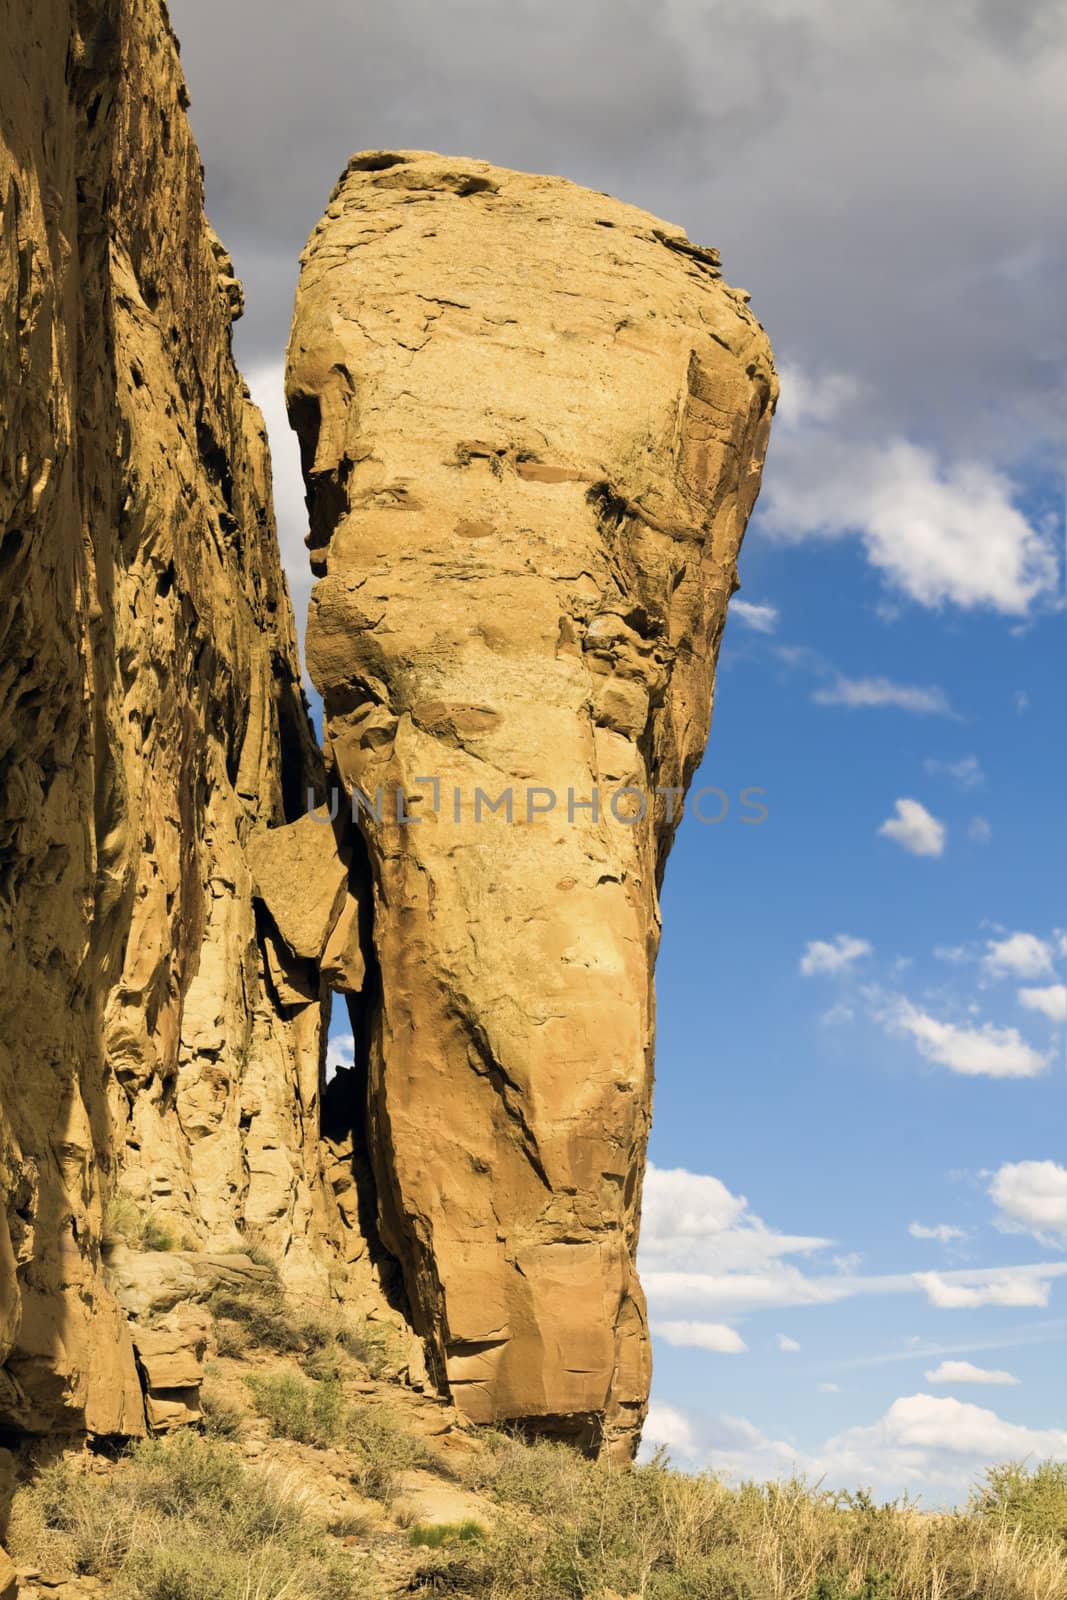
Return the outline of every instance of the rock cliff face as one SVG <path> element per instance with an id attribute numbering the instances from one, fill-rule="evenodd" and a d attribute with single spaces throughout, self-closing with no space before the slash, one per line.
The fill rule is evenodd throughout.
<path id="1" fill-rule="evenodd" d="M 742 293 L 722 282 L 716 255 L 652 216 L 565 182 L 417 152 L 370 152 L 353 158 L 306 250 L 289 353 L 288 398 L 308 481 L 314 590 L 308 637 L 309 668 L 325 700 L 327 759 L 338 784 L 367 798 L 359 816 L 373 878 L 373 976 L 361 1011 L 381 1236 L 403 1266 L 409 1300 L 439 1379 L 474 1420 L 515 1418 L 625 1457 L 635 1444 L 650 1380 L 646 1315 L 634 1264 L 653 1075 L 653 970 L 659 934 L 657 891 L 682 803 L 708 734 L 715 662 L 745 524 L 755 499 L 777 388 L 768 344 Z"/>
<path id="2" fill-rule="evenodd" d="M 271 910 L 293 849 L 284 843 L 321 768 L 303 704 L 288 594 L 279 566 L 263 423 L 232 362 L 230 329 L 242 296 L 225 252 L 204 218 L 199 160 L 185 117 L 185 85 L 162 0 L 0 0 L 0 1080 L 0 1428 L 143 1431 L 146 1417 L 127 1320 L 110 1287 L 119 1231 L 148 1226 L 159 1240 L 217 1250 L 254 1237 L 279 1257 L 288 1283 L 315 1294 L 365 1255 L 352 1188 L 349 1129 L 338 1126 L 334 1145 L 320 1141 L 322 953 L 348 908 L 349 869 L 329 828 L 317 828 L 300 885 L 330 883 L 332 901 L 308 907 L 299 949 Z M 186 1391 L 160 1352 L 165 1332 L 137 1337 L 150 1392 Z M 359 962 L 340 936 L 333 978 L 350 986 Z"/>

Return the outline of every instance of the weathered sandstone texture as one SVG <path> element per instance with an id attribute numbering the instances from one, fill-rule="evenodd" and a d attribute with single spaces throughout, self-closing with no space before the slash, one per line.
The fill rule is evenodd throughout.
<path id="1" fill-rule="evenodd" d="M 289 352 L 288 398 L 308 481 L 314 590 L 308 637 L 309 667 L 325 701 L 327 758 L 341 785 L 381 800 L 382 820 L 361 817 L 373 879 L 374 988 L 364 1013 L 370 1137 L 383 1241 L 402 1264 L 416 1326 L 428 1342 L 435 1374 L 474 1420 L 514 1418 L 624 1457 L 635 1444 L 650 1381 L 646 1317 L 634 1261 L 652 1091 L 653 969 L 659 934 L 657 894 L 681 799 L 701 756 L 708 733 L 715 662 L 745 524 L 754 502 L 777 389 L 769 345 L 743 294 L 722 282 L 717 256 L 651 215 L 567 183 L 417 151 L 354 156 L 306 250 Z M 482 805 L 510 789 L 513 815 Z"/>
<path id="2" fill-rule="evenodd" d="M 264 427 L 231 358 L 231 323 L 242 303 L 230 260 L 203 216 L 200 163 L 186 120 L 186 89 L 162 0 L 0 0 L 0 1045 L 0 1428 L 135 1433 L 146 1427 L 141 1375 L 157 1422 L 193 1412 L 199 1331 L 178 1360 L 179 1326 L 131 1336 L 107 1242 L 139 1215 L 173 1243 L 227 1250 L 250 1238 L 274 1252 L 290 1285 L 320 1296 L 367 1256 L 352 1190 L 351 1122 L 320 1143 L 323 976 L 319 961 L 329 942 L 336 987 L 359 985 L 349 866 L 330 828 L 297 821 L 320 766 L 303 703 L 288 593 L 279 566 Z M 329 886 L 290 922 L 279 880 L 289 862 L 291 903 L 311 885 Z M 171 1257 L 145 1257 L 158 1276 Z"/>

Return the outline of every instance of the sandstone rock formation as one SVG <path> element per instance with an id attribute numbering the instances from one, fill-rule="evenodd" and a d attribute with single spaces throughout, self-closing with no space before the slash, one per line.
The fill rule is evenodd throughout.
<path id="1" fill-rule="evenodd" d="M 133 1344 L 104 1260 L 119 1211 L 139 1213 L 172 1242 L 228 1249 L 252 1235 L 274 1253 L 289 1284 L 317 1295 L 367 1255 L 354 1205 L 342 1211 L 333 1194 L 351 1180 L 351 1125 L 326 1148 L 320 1141 L 325 942 L 338 986 L 361 981 L 348 869 L 330 829 L 298 821 L 320 764 L 303 703 L 289 599 L 278 560 L 263 422 L 232 362 L 230 329 L 242 300 L 229 258 L 204 218 L 199 159 L 185 118 L 186 90 L 162 0 L 0 0 L 0 1188 L 0 1428 L 143 1432 L 145 1415 Z M 323 916 L 321 944 L 293 949 L 276 885 L 257 902 L 254 873 L 289 828 L 311 829 L 332 904 L 305 903 L 302 917 Z M 150 1394 L 190 1390 L 189 1363 L 173 1383 L 143 1328 L 137 1347 Z"/>
<path id="2" fill-rule="evenodd" d="M 368 797 L 360 819 L 373 877 L 374 980 L 361 1011 L 381 1236 L 402 1264 L 415 1323 L 428 1342 L 436 1376 L 474 1420 L 513 1418 L 625 1456 L 633 1448 L 648 1392 L 646 1311 L 633 1265 L 652 1091 L 653 971 L 659 932 L 657 893 L 681 804 L 708 735 L 715 661 L 746 521 L 755 498 L 777 388 L 768 343 L 743 294 L 722 282 L 717 256 L 651 215 L 567 183 L 417 151 L 354 156 L 306 250 L 289 353 L 288 399 L 308 482 L 314 591 L 308 637 L 309 668 L 325 700 L 327 760 L 343 788 Z"/>

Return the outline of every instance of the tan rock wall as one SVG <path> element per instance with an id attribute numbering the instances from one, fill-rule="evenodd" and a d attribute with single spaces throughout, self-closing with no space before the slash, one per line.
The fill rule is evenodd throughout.
<path id="1" fill-rule="evenodd" d="M 742 293 L 723 284 L 714 253 L 691 245 L 679 228 L 571 184 L 416 151 L 354 157 L 305 253 L 289 354 L 288 393 L 310 493 L 315 588 L 308 633 L 309 666 L 325 701 L 327 756 L 342 786 L 383 800 L 384 820 L 361 816 L 372 871 L 376 995 L 365 1044 L 372 1149 L 384 1241 L 403 1264 L 408 1294 L 440 1379 L 475 1420 L 519 1418 L 625 1456 L 635 1443 L 650 1380 L 645 1311 L 634 1263 L 653 1074 L 653 970 L 659 934 L 657 891 L 680 808 L 656 789 L 686 788 L 708 737 L 715 663 L 742 534 L 755 498 L 777 388 L 768 344 Z M 473 812 L 510 788 L 513 814 Z"/>
<path id="2" fill-rule="evenodd" d="M 232 361 L 230 327 L 242 299 L 230 262 L 204 217 L 201 177 L 177 50 L 161 0 L 0 0 L 0 1034 L 0 1426 L 132 1431 L 144 1426 L 141 1394 L 125 1319 L 109 1289 L 101 1245 L 119 1191 L 186 1244 L 226 1248 L 251 1235 L 275 1252 L 291 1285 L 325 1295 L 331 1273 L 365 1255 L 323 1181 L 318 1122 L 323 1043 L 319 971 L 286 1007 L 265 969 L 271 913 L 255 902 L 247 843 L 254 833 L 299 817 L 318 764 L 302 698 L 289 599 L 278 561 L 264 426 Z"/>

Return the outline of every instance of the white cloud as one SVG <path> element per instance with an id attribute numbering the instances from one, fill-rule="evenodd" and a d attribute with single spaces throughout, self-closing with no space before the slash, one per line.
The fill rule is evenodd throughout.
<path id="1" fill-rule="evenodd" d="M 275 361 L 252 366 L 244 373 L 253 399 L 263 413 L 271 449 L 274 501 L 282 559 L 290 587 L 297 630 L 303 648 L 309 599 L 314 580 L 311 572 L 305 538 L 309 528 L 298 440 L 289 426 L 284 396 L 284 361 Z"/>
<path id="2" fill-rule="evenodd" d="M 779 619 L 779 612 L 776 606 L 769 604 L 758 604 L 736 599 L 730 602 L 729 615 L 738 618 L 742 624 L 756 632 L 767 634 L 772 633 L 776 630 Z"/>
<path id="3" fill-rule="evenodd" d="M 817 1385 L 819 1391 L 825 1393 L 839 1393 L 840 1389 L 839 1385 L 830 1381 L 824 1381 Z"/>
<path id="4" fill-rule="evenodd" d="M 969 823 L 967 833 L 970 841 L 979 844 L 988 844 L 992 838 L 992 826 L 985 817 L 976 815 Z"/>
<path id="5" fill-rule="evenodd" d="M 990 1023 L 972 1027 L 939 1020 L 903 999 L 882 1010 L 879 1019 L 892 1030 L 905 1033 L 914 1039 L 920 1053 L 925 1057 L 962 1075 L 1001 1078 L 1026 1078 L 1040 1075 L 1048 1066 L 1047 1058 L 1028 1044 L 1014 1028 L 998 1027 Z"/>
<path id="6" fill-rule="evenodd" d="M 777 1346 L 780 1351 L 786 1353 L 793 1353 L 798 1352 L 801 1348 L 799 1342 L 789 1336 L 779 1333 L 776 1337 Z"/>
<path id="7" fill-rule="evenodd" d="M 675 1321 L 655 1321 L 651 1324 L 652 1332 L 673 1347 L 688 1347 L 704 1349 L 722 1354 L 738 1354 L 746 1351 L 747 1347 L 741 1335 L 734 1329 L 722 1323 L 679 1320 Z"/>
<path id="8" fill-rule="evenodd" d="M 350 1069 L 354 1062 L 354 1039 L 351 1034 L 334 1036 L 328 1041 L 326 1067 L 326 1076 L 328 1080 L 333 1078 L 338 1069 Z"/>
<path id="9" fill-rule="evenodd" d="M 948 1243 L 953 1240 L 967 1238 L 966 1231 L 952 1225 L 941 1223 L 930 1227 L 913 1221 L 908 1228 L 909 1234 L 916 1239 L 936 1241 L 942 1243 Z"/>
<path id="10" fill-rule="evenodd" d="M 1050 1284 L 1047 1277 L 1029 1269 L 1002 1270 L 989 1272 L 985 1282 L 971 1284 L 960 1281 L 964 1274 L 954 1276 L 932 1272 L 914 1274 L 914 1281 L 926 1294 L 930 1304 L 941 1309 L 975 1309 L 985 1306 L 1028 1307 L 1047 1306 L 1050 1295 Z"/>
<path id="11" fill-rule="evenodd" d="M 1007 615 L 1025 616 L 1038 601 L 1055 595 L 1060 568 L 1052 532 L 1031 523 L 1019 506 L 1020 487 L 1004 473 L 976 460 L 943 461 L 931 450 L 899 437 L 883 444 L 847 438 L 835 424 L 851 402 L 848 380 L 840 376 L 813 383 L 786 364 L 782 369 L 782 406 L 761 508 L 761 526 L 784 540 L 858 536 L 869 560 L 887 583 L 925 607 L 987 608 Z"/>
<path id="12" fill-rule="evenodd" d="M 962 1496 L 984 1466 L 1011 1459 L 1067 1459 L 1067 1430 L 1036 1429 L 1005 1420 L 991 1410 L 950 1397 L 918 1393 L 897 1399 L 874 1425 L 848 1428 L 828 1441 L 822 1450 L 828 1477 L 835 1481 L 872 1481 L 876 1483 L 905 1483 L 939 1498 Z"/>
<path id="13" fill-rule="evenodd" d="M 962 789 L 969 790 L 982 786 L 985 782 L 985 776 L 977 756 L 971 755 L 953 762 L 929 758 L 924 763 L 924 769 L 931 776 L 943 776 L 948 778 Z"/>
<path id="14" fill-rule="evenodd" d="M 1014 704 L 1017 714 L 1022 715 L 1027 711 L 1030 705 L 1030 698 L 1026 691 L 1018 690 L 1014 696 Z"/>
<path id="15" fill-rule="evenodd" d="M 1054 1022 L 1067 1021 L 1067 984 L 1054 984 L 1043 987 L 1025 987 L 1018 990 L 1017 999 L 1024 1008 L 1041 1013 Z"/>
<path id="16" fill-rule="evenodd" d="M 866 940 L 842 933 L 837 935 L 830 941 L 810 941 L 806 946 L 800 962 L 799 970 L 802 976 L 833 975 L 846 970 L 856 961 L 871 954 L 873 946 Z"/>
<path id="17" fill-rule="evenodd" d="M 1042 1263 L 1026 1267 L 967 1268 L 937 1275 L 933 1291 L 921 1274 L 907 1273 L 862 1276 L 856 1269 L 858 1258 L 842 1256 L 839 1270 L 807 1273 L 784 1256 L 813 1254 L 832 1243 L 825 1238 L 778 1233 L 751 1212 L 745 1199 L 735 1195 L 717 1179 L 679 1169 L 665 1170 L 650 1166 L 646 1180 L 639 1264 L 654 1327 L 687 1334 L 694 1329 L 728 1325 L 736 1316 L 755 1311 L 831 1304 L 860 1295 L 928 1294 L 962 1294 L 961 1305 L 975 1296 L 993 1298 L 991 1303 L 1044 1304 L 1048 1298 L 1047 1281 L 1067 1272 L 1067 1263 Z"/>
<path id="18" fill-rule="evenodd" d="M 981 1368 L 968 1361 L 956 1360 L 944 1360 L 936 1368 L 925 1372 L 926 1381 L 933 1383 L 953 1383 L 1010 1386 L 1018 1385 L 1019 1381 L 1015 1376 L 1005 1370 Z"/>
<path id="19" fill-rule="evenodd" d="M 938 857 L 943 854 L 946 836 L 946 826 L 933 816 L 920 802 L 907 798 L 899 798 L 895 803 L 896 815 L 883 822 L 877 831 L 879 835 L 890 839 L 912 854 L 925 857 Z"/>
<path id="20" fill-rule="evenodd" d="M 1050 1160 L 1030 1160 L 1002 1165 L 993 1176 L 988 1191 L 998 1210 L 996 1224 L 1002 1231 L 1028 1232 L 1041 1239 L 1058 1236 L 1067 1239 L 1067 1169 Z"/>
<path id="21" fill-rule="evenodd" d="M 983 963 L 987 971 L 993 976 L 1013 976 L 1019 978 L 1038 978 L 1052 971 L 1052 952 L 1049 943 L 1033 934 L 1026 932 L 1015 932 L 1005 937 L 988 941 Z"/>
<path id="22" fill-rule="evenodd" d="M 905 1488 L 922 1495 L 929 1506 L 961 1501 L 983 1468 L 1007 1459 L 1067 1459 L 1067 1429 L 1031 1428 L 1005 1419 L 989 1409 L 951 1397 L 920 1393 L 897 1398 L 874 1423 L 846 1428 L 807 1450 L 792 1440 L 770 1437 L 745 1418 L 726 1414 L 709 1416 L 653 1401 L 642 1447 L 642 1459 L 648 1459 L 657 1445 L 666 1444 L 693 1466 L 710 1467 L 727 1482 L 774 1480 L 800 1473 L 833 1487 L 855 1488 L 856 1483 L 870 1484 L 879 1494 L 897 1495 Z M 819 1384 L 823 1393 L 838 1392 L 836 1384 Z"/>
<path id="23" fill-rule="evenodd" d="M 666 1402 L 652 1398 L 642 1432 L 642 1456 L 647 1460 L 656 1449 L 663 1447 L 674 1450 L 686 1457 L 694 1456 L 698 1449 L 691 1422 L 680 1409 Z"/>
<path id="24" fill-rule="evenodd" d="M 925 687 L 896 683 L 884 677 L 850 679 L 839 676 L 833 684 L 815 691 L 812 696 L 813 702 L 823 705 L 840 705 L 852 708 L 871 708 L 890 707 L 917 714 L 952 716 L 953 712 L 944 691 L 938 687 Z"/>

